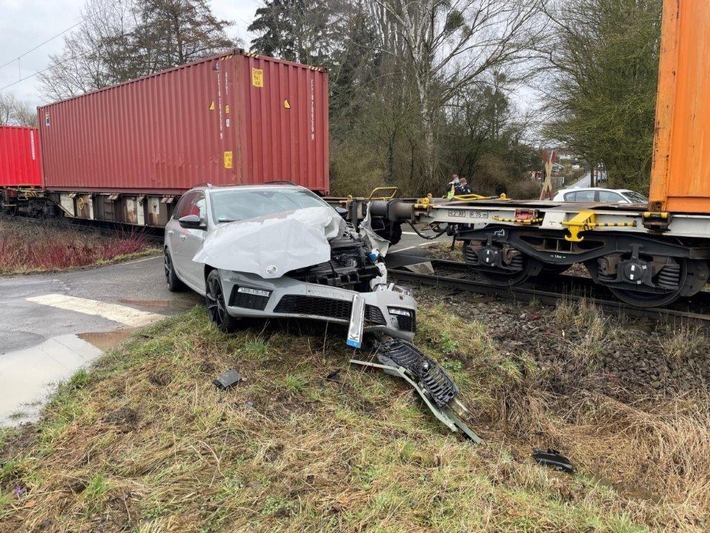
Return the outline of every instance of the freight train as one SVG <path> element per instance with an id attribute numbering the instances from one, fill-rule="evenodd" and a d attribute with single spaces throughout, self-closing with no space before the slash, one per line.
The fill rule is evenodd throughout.
<path id="1" fill-rule="evenodd" d="M 200 183 L 218 185 L 290 181 L 325 195 L 329 189 L 328 82 L 326 70 L 234 50 L 149 76 L 38 108 L 38 128 L 0 129 L 0 184 L 3 188 L 3 209 L 11 211 L 24 211 L 31 215 L 61 212 L 67 217 L 161 227 L 166 223 L 180 194 Z"/>
<path id="2" fill-rule="evenodd" d="M 65 216 L 157 226 L 164 226 L 179 195 L 197 182 L 228 184 L 289 180 L 323 193 L 328 191 L 328 151 L 327 74 L 323 70 L 235 51 L 38 109 L 42 170 L 40 183 L 35 178 L 3 179 L 5 209 L 60 210 Z M 710 275 L 710 104 L 710 60 L 704 38 L 710 25 L 710 3 L 687 0 L 664 0 L 656 128 L 650 200 L 647 206 L 511 200 L 507 198 L 445 201 L 430 198 L 374 200 L 369 207 L 393 236 L 402 222 L 423 222 L 446 228 L 465 245 L 465 258 L 471 269 L 494 285 L 511 286 L 541 274 L 563 271 L 576 263 L 584 265 L 595 282 L 608 288 L 621 300 L 635 306 L 662 306 L 697 293 L 705 287 Z M 348 203 L 351 220 L 363 216 L 362 203 Z"/>
<path id="3" fill-rule="evenodd" d="M 710 24 L 710 3 L 691 0 L 665 0 L 663 7 L 661 50 L 650 200 L 649 205 L 564 203 L 547 201 L 518 201 L 503 199 L 440 203 L 426 199 L 409 205 L 389 206 L 390 211 L 405 218 L 452 225 L 458 239 L 464 242 L 465 258 L 471 269 L 492 284 L 506 286 L 520 284 L 530 277 L 549 272 L 560 272 L 575 264 L 584 264 L 595 282 L 609 288 L 621 301 L 643 307 L 664 306 L 680 298 L 692 297 L 705 287 L 710 273 L 710 97 L 710 51 L 705 40 Z"/>

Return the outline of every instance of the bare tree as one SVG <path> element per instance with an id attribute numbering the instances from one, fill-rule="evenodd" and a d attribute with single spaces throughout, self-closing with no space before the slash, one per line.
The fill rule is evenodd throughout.
<path id="1" fill-rule="evenodd" d="M 525 59 L 541 35 L 538 19 L 545 0 L 367 0 L 372 17 L 375 22 L 383 53 L 398 58 L 407 77 L 411 82 L 419 107 L 426 158 L 422 185 L 433 185 L 438 164 L 437 143 L 437 120 L 445 105 L 461 91 L 480 81 L 484 74 Z"/>
<path id="2" fill-rule="evenodd" d="M 51 100 L 63 99 L 163 70 L 233 47 L 236 43 L 226 38 L 225 29 L 232 23 L 214 18 L 205 0 L 88 0 L 83 12 L 84 22 L 77 31 L 66 37 L 63 52 L 50 56 L 51 64 L 47 72 L 40 75 L 41 89 L 44 96 Z"/>
<path id="3" fill-rule="evenodd" d="M 0 94 L 0 125 L 37 126 L 37 119 L 36 114 L 28 104 L 19 100 L 12 94 Z"/>
<path id="4" fill-rule="evenodd" d="M 85 5 L 83 13 L 84 23 L 65 39 L 64 48 L 59 54 L 50 55 L 50 66 L 47 72 L 40 74 L 40 91 L 48 100 L 58 100 L 71 97 L 129 79 L 135 74 L 133 67 L 134 56 L 128 53 L 125 46 L 119 46 L 127 40 L 137 24 L 133 0 L 89 0 Z"/>

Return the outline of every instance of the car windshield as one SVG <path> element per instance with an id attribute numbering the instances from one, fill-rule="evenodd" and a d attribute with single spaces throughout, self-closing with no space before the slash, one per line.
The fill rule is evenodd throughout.
<path id="1" fill-rule="evenodd" d="M 631 202 L 636 203 L 647 203 L 648 199 L 644 196 L 639 193 L 632 191 L 626 191 L 623 193 Z"/>
<path id="2" fill-rule="evenodd" d="M 261 189 L 232 189 L 216 191 L 212 191 L 211 196 L 212 213 L 214 218 L 218 223 L 238 221 L 298 209 L 314 207 L 330 207 L 327 203 L 310 191 L 293 187 L 295 188 Z"/>

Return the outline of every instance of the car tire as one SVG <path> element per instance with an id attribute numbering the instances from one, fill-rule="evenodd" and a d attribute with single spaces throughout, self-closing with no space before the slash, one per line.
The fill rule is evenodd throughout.
<path id="1" fill-rule="evenodd" d="M 170 292 L 176 292 L 182 291 L 185 287 L 184 283 L 178 278 L 175 272 L 173 262 L 167 246 L 164 250 L 164 270 L 166 283 Z"/>
<path id="2" fill-rule="evenodd" d="M 205 298 L 209 318 L 219 330 L 225 333 L 230 333 L 236 330 L 238 325 L 238 319 L 229 315 L 226 305 L 224 295 L 221 279 L 218 270 L 212 270 L 208 275 L 206 282 Z"/>

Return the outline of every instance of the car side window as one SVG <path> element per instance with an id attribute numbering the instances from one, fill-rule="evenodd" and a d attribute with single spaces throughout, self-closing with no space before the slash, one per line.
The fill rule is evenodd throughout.
<path id="1" fill-rule="evenodd" d="M 564 195 L 564 200 L 567 202 L 574 202 L 576 199 L 576 194 L 575 192 L 571 192 Z"/>
<path id="2" fill-rule="evenodd" d="M 587 201 L 591 202 L 595 200 L 594 196 L 595 192 L 596 191 L 590 190 L 586 190 L 588 191 L 577 191 L 575 201 L 580 202 L 587 202 Z"/>
<path id="3" fill-rule="evenodd" d="M 620 203 L 625 202 L 623 198 L 620 194 L 610 191 L 599 191 L 600 198 L 600 202 L 607 203 Z"/>
<path id="4" fill-rule="evenodd" d="M 178 203 L 174 212 L 174 218 L 177 220 L 189 214 L 190 214 L 190 208 L 193 203 L 194 198 L 196 193 L 187 193 L 181 197 Z"/>

